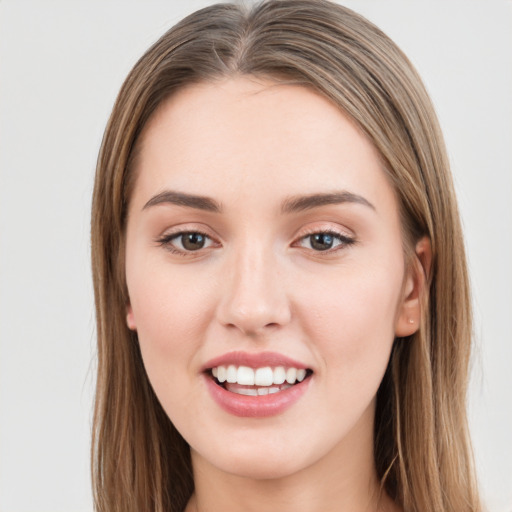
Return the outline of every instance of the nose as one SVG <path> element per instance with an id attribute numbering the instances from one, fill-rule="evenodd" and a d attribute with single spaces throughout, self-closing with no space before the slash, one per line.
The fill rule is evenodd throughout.
<path id="1" fill-rule="evenodd" d="M 229 262 L 224 282 L 222 298 L 218 306 L 217 314 L 219 322 L 230 329 L 237 329 L 247 336 L 255 336 L 263 334 L 269 330 L 287 324 L 291 318 L 291 309 L 287 294 L 282 272 L 274 255 L 260 247 L 256 249 L 254 247 L 238 252 L 234 260 Z"/>

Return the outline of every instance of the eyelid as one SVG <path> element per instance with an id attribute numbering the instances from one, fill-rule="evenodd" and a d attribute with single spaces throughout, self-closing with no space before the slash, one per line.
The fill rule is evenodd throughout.
<path id="1" fill-rule="evenodd" d="M 295 240 L 314 234 L 321 233 L 328 233 L 349 239 L 354 239 L 355 241 L 356 236 L 354 232 L 348 228 L 344 228 L 331 222 L 320 222 L 309 225 L 298 230 L 296 235 Z"/>
<path id="2" fill-rule="evenodd" d="M 158 240 L 167 237 L 175 236 L 183 233 L 187 233 L 196 232 L 203 235 L 213 239 L 217 239 L 219 238 L 212 230 L 212 229 L 202 223 L 197 222 L 191 222 L 187 223 L 181 223 L 173 226 L 169 226 L 161 231 L 161 234 L 157 235 L 155 239 Z"/>

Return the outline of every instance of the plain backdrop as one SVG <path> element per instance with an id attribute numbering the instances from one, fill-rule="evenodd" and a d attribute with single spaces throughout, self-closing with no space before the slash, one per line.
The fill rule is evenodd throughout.
<path id="1" fill-rule="evenodd" d="M 94 379 L 94 317 L 89 254 L 89 212 L 95 162 L 105 123 L 123 79 L 144 50 L 181 17 L 212 2 L 195 0 L 180 1 L 2 0 L 0 8 L 0 512 L 92 512 L 89 470 L 90 425 Z M 435 103 L 448 145 L 465 229 L 475 305 L 477 350 L 474 357 L 470 401 L 470 418 L 478 471 L 484 497 L 491 512 L 512 512 L 512 245 L 512 2 L 503 0 L 445 0 L 441 1 L 355 0 L 342 2 L 375 22 L 399 44 L 418 68 Z"/>

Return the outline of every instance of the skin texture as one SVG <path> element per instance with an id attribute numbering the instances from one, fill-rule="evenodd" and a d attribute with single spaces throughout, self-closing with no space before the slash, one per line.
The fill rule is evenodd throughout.
<path id="1" fill-rule="evenodd" d="M 187 87 L 162 104 L 144 131 L 136 172 L 136 183 L 129 207 L 126 248 L 126 276 L 130 299 L 127 309 L 127 325 L 137 331 L 147 373 L 162 406 L 191 447 L 196 490 L 187 510 L 230 510 L 331 511 L 396 510 L 390 499 L 379 495 L 373 460 L 373 424 L 376 392 L 385 371 L 395 335 L 406 336 L 416 330 L 420 314 L 418 296 L 423 282 L 418 265 L 405 269 L 397 201 L 373 147 L 353 123 L 323 97 L 303 87 L 276 84 L 250 77 L 239 77 Z M 239 418 L 220 408 L 207 391 L 201 368 L 208 360 L 236 350 L 251 353 L 272 351 L 291 357 L 313 370 L 306 393 L 282 414 L 263 418 Z M 301 211 L 282 212 L 282 203 L 291 197 L 344 191 L 361 196 L 373 206 L 353 202 L 325 205 Z M 221 206 L 221 213 L 167 203 L 143 207 L 164 190 L 210 197 Z M 205 233 L 205 247 L 185 253 L 179 236 L 170 241 L 169 235 L 185 231 Z M 333 248 L 322 252 L 311 246 L 311 234 L 327 230 L 354 241 L 346 244 L 335 235 Z M 417 248 L 419 259 L 424 259 L 429 247 L 423 241 Z"/>

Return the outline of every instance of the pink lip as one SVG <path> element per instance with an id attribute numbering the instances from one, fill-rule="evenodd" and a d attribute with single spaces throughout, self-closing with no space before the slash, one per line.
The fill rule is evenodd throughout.
<path id="1" fill-rule="evenodd" d="M 215 382 L 208 370 L 223 365 L 247 366 L 252 368 L 271 367 L 276 367 L 280 366 L 299 369 L 309 369 L 305 364 L 278 353 L 270 352 L 251 353 L 234 351 L 212 359 L 203 365 L 202 372 L 209 392 L 217 404 L 230 414 L 242 417 L 264 417 L 276 415 L 281 413 L 298 401 L 307 390 L 311 379 L 310 377 L 280 392 L 267 395 L 255 396 L 247 396 L 228 391 Z"/>
<path id="2" fill-rule="evenodd" d="M 283 412 L 299 400 L 308 389 L 311 377 L 304 380 L 283 391 L 273 394 L 258 396 L 249 396 L 233 393 L 228 391 L 214 381 L 212 377 L 205 373 L 203 376 L 206 382 L 207 388 L 215 402 L 227 412 L 236 416 L 243 417 L 252 417 L 252 418 L 273 416 Z"/>
<path id="3" fill-rule="evenodd" d="M 231 364 L 237 366 L 247 366 L 253 368 L 259 368 L 268 366 L 273 367 L 283 366 L 286 367 L 291 367 L 299 369 L 308 369 L 307 366 L 299 362 L 281 354 L 273 352 L 248 353 L 246 352 L 234 351 L 212 359 L 203 365 L 202 370 L 203 371 L 223 365 L 226 366 Z"/>

